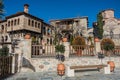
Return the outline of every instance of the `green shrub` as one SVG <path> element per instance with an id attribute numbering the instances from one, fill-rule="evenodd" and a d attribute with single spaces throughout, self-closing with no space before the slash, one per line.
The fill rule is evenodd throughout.
<path id="1" fill-rule="evenodd" d="M 7 46 L 3 46 L 0 50 L 0 56 L 8 56 L 9 52 L 9 48 Z"/>
<path id="2" fill-rule="evenodd" d="M 115 48 L 115 45 L 113 41 L 111 40 L 113 39 L 105 38 L 107 39 L 103 39 L 101 42 L 101 49 L 108 51 L 112 50 L 111 51 Z"/>
<path id="3" fill-rule="evenodd" d="M 85 48 L 84 44 L 85 46 L 85 40 L 82 36 L 78 36 L 74 38 L 72 42 L 73 47 L 75 50 L 78 49 L 84 49 Z M 74 47 L 74 45 L 75 45 L 75 46 Z M 80 46 L 82 47 L 79 47 Z"/>
<path id="4" fill-rule="evenodd" d="M 74 38 L 72 42 L 72 45 L 85 45 L 85 39 L 83 38 L 84 37 L 78 36 Z"/>
<path id="5" fill-rule="evenodd" d="M 63 53 L 65 52 L 65 46 L 63 44 L 59 44 L 55 46 L 55 52 L 56 52 L 60 53 L 58 52 Z"/>

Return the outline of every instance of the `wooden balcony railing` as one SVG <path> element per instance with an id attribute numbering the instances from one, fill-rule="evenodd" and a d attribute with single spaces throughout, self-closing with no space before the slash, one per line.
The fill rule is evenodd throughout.
<path id="1" fill-rule="evenodd" d="M 46 46 L 40 45 L 32 45 L 32 52 L 31 50 L 32 54 L 33 59 L 35 57 L 55 57 L 56 53 L 55 55 L 55 46 L 53 45 L 44 45 Z"/>

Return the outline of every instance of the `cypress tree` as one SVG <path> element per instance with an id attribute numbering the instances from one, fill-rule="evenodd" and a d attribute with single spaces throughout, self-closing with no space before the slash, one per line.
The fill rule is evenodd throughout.
<path id="1" fill-rule="evenodd" d="M 102 39 L 103 37 L 103 27 L 104 23 L 103 22 L 103 18 L 101 13 L 100 12 L 97 16 L 97 24 L 96 28 L 97 32 L 96 30 L 97 33 L 96 34 L 99 39 Z"/>

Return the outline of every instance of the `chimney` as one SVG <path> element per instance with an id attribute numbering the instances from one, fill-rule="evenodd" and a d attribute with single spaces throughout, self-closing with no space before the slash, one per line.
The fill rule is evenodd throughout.
<path id="1" fill-rule="evenodd" d="M 28 13 L 28 9 L 29 5 L 28 4 L 24 4 L 24 12 L 27 13 Z"/>

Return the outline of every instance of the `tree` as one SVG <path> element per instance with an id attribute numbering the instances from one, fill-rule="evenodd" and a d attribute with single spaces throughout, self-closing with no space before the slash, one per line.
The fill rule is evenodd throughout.
<path id="1" fill-rule="evenodd" d="M 97 22 L 98 23 L 94 24 L 93 28 L 94 26 L 94 36 L 100 39 L 104 38 L 103 37 L 103 27 L 104 23 L 103 22 L 103 18 L 101 13 L 97 14 Z"/>
<path id="2" fill-rule="evenodd" d="M 0 18 L 1 20 L 4 12 L 4 9 L 3 11 L 4 7 L 3 0 L 0 0 Z"/>

